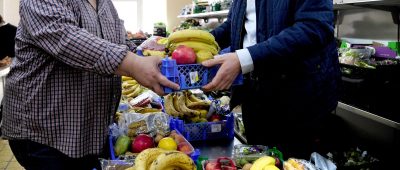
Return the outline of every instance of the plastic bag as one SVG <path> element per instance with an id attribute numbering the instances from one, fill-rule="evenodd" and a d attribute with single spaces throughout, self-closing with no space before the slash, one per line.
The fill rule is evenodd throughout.
<path id="1" fill-rule="evenodd" d="M 225 116 L 229 114 L 230 112 L 230 107 L 229 102 L 230 104 L 230 98 L 227 96 L 222 96 L 221 98 L 213 100 L 212 101 L 207 117 L 208 118 L 214 113 Z"/>
<path id="2" fill-rule="evenodd" d="M 100 159 L 100 162 L 102 170 L 124 170 L 133 166 L 134 164 L 134 159 L 128 160 L 112 160 Z"/>
<path id="3" fill-rule="evenodd" d="M 169 132 L 169 115 L 168 115 L 164 113 L 161 112 L 157 113 L 149 113 L 145 114 L 137 113 L 124 113 L 124 117 L 119 123 L 120 132 L 122 131 L 123 134 L 125 134 L 130 137 L 134 137 L 138 135 L 139 134 L 149 134 L 154 137 L 157 133 L 161 134 L 165 134 Z"/>
<path id="4" fill-rule="evenodd" d="M 313 164 L 314 162 L 315 167 L 319 169 L 320 170 L 336 170 L 337 168 L 335 164 L 331 161 L 328 159 L 327 159 L 319 154 L 315 152 L 314 151 L 311 155 L 311 160 L 310 160 Z"/>

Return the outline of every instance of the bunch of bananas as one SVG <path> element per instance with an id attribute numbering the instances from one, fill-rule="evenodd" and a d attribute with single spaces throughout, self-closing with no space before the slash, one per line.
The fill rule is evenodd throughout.
<path id="1" fill-rule="evenodd" d="M 194 123 L 204 122 L 208 122 L 207 121 L 206 117 L 211 103 L 208 101 L 202 100 L 198 98 L 190 92 L 188 91 L 184 91 L 182 92 L 171 93 L 165 96 L 164 97 L 164 108 L 166 113 L 174 117 L 176 117 L 187 120 Z"/>
<path id="2" fill-rule="evenodd" d="M 214 36 L 210 33 L 206 31 L 202 30 L 191 29 L 188 29 L 184 30 L 180 30 L 173 33 L 168 37 L 168 42 L 166 47 L 168 48 L 169 52 L 173 52 L 178 46 L 183 45 L 192 48 L 195 52 L 197 56 L 196 61 L 197 63 L 201 63 L 203 61 L 210 59 L 212 59 L 214 55 L 217 55 L 220 49 L 217 42 L 215 40 Z"/>
<path id="3" fill-rule="evenodd" d="M 275 166 L 276 161 L 274 157 L 268 156 L 264 156 L 259 158 L 251 165 L 250 170 L 278 170 L 280 169 Z"/>
<path id="4" fill-rule="evenodd" d="M 177 151 L 169 151 L 159 148 L 150 148 L 143 151 L 138 154 L 135 160 L 134 167 L 129 168 L 126 170 L 164 170 L 171 169 L 192 170 L 196 170 L 196 166 L 192 159 L 185 154 L 181 152 Z"/>
<path id="5" fill-rule="evenodd" d="M 142 86 L 135 80 L 132 77 L 122 76 L 122 98 L 127 101 L 128 101 L 136 97 L 140 94 L 146 90 L 146 88 Z"/>

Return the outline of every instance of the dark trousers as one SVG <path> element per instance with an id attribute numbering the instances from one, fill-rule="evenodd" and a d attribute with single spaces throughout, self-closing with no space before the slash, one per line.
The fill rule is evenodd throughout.
<path id="1" fill-rule="evenodd" d="M 9 144 L 14 155 L 17 160 L 25 169 L 30 170 L 72 170 L 70 169 L 78 170 L 92 170 L 95 168 L 99 170 L 101 169 L 99 160 L 97 156 L 88 156 L 81 158 L 71 158 L 57 150 L 51 147 L 28 140 L 9 140 Z"/>
<path id="2" fill-rule="evenodd" d="M 340 119 L 331 113 L 334 109 L 327 109 L 323 110 L 325 102 L 317 99 L 316 95 L 311 94 L 307 91 L 298 90 L 296 84 L 289 82 L 256 82 L 248 80 L 243 86 L 238 89 L 242 93 L 233 94 L 233 98 L 241 98 L 243 116 L 243 120 L 245 128 L 245 134 L 248 144 L 257 145 L 264 145 L 270 147 L 277 147 L 283 154 L 286 159 L 292 157 L 305 159 L 309 159 L 312 152 L 317 152 L 321 154 L 334 150 L 337 147 L 342 147 L 342 143 L 346 143 L 346 138 L 344 134 L 345 125 Z"/>

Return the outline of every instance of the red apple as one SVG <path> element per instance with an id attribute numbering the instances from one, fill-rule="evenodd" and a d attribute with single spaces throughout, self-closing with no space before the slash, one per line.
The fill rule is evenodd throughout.
<path id="1" fill-rule="evenodd" d="M 212 122 L 216 122 L 221 120 L 221 116 L 216 114 L 214 114 L 210 117 L 210 121 Z"/>
<path id="2" fill-rule="evenodd" d="M 132 151 L 134 153 L 139 153 L 144 150 L 148 148 L 156 147 L 155 146 L 154 141 L 152 137 L 148 135 L 144 134 L 139 134 L 132 143 L 132 147 L 131 145 Z"/>
<path id="3" fill-rule="evenodd" d="M 179 45 L 172 53 L 172 59 L 175 59 L 178 65 L 179 64 L 194 64 L 196 60 L 196 55 L 193 49 L 189 47 L 183 45 Z"/>
<path id="4" fill-rule="evenodd" d="M 215 162 L 208 162 L 206 165 L 206 170 L 222 170 L 219 163 Z"/>

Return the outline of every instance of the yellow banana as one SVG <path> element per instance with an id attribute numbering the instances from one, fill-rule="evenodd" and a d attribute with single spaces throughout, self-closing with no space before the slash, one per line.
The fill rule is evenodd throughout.
<path id="1" fill-rule="evenodd" d="M 156 108 L 143 108 L 139 109 L 135 112 L 138 113 L 143 113 L 141 114 L 150 113 L 161 112 L 161 110 Z"/>
<path id="2" fill-rule="evenodd" d="M 195 97 L 194 96 L 194 95 L 187 91 L 184 91 L 185 99 L 185 103 L 188 108 L 196 110 L 200 109 L 204 109 L 208 110 L 210 105 L 210 103 L 206 101 L 201 100 Z M 191 95 L 194 101 L 190 100 L 190 99 Z"/>
<path id="3" fill-rule="evenodd" d="M 133 92 L 127 95 L 127 97 L 133 97 L 134 98 L 140 94 L 141 90 L 140 84 Z"/>
<path id="4" fill-rule="evenodd" d="M 169 49 L 170 51 L 174 51 L 178 46 L 183 45 L 191 48 L 196 52 L 200 51 L 204 51 L 211 52 L 212 55 L 214 55 L 218 54 L 219 49 L 218 48 L 216 45 L 207 44 L 207 43 L 195 41 L 185 41 L 181 42 L 175 43 L 170 44 Z"/>
<path id="5" fill-rule="evenodd" d="M 195 95 L 191 94 L 189 95 L 188 96 L 189 100 L 193 102 L 202 102 L 205 100 L 202 100 L 196 97 Z"/>
<path id="6" fill-rule="evenodd" d="M 130 84 L 137 84 L 137 81 L 132 79 L 133 80 L 129 80 L 123 82 L 125 83 Z"/>
<path id="7" fill-rule="evenodd" d="M 177 112 L 179 112 L 181 114 L 182 111 L 179 106 L 178 95 L 177 93 L 174 93 L 172 94 L 173 98 L 173 105 Z"/>
<path id="8" fill-rule="evenodd" d="M 175 109 L 173 102 L 174 98 L 173 100 L 173 97 L 171 93 L 165 96 L 164 97 L 165 100 L 164 101 L 165 112 L 170 115 L 174 117 L 178 117 L 179 116 L 179 112 Z"/>
<path id="9" fill-rule="evenodd" d="M 188 29 L 184 30 L 180 30 L 172 33 L 168 38 L 168 43 L 174 43 L 186 41 L 191 41 L 191 40 L 203 42 L 210 44 L 214 44 L 215 40 L 214 36 L 210 33 L 207 31 L 201 30 L 197 30 Z"/>
<path id="10" fill-rule="evenodd" d="M 195 110 L 189 109 L 186 105 L 186 95 L 185 95 L 182 93 L 177 93 L 179 94 L 178 101 L 179 107 L 181 111 L 182 112 L 186 115 L 190 117 L 199 116 L 200 114 L 201 113 Z"/>
<path id="11" fill-rule="evenodd" d="M 122 81 L 133 80 L 133 78 L 131 77 L 125 76 L 123 76 L 121 77 Z"/>
<path id="12" fill-rule="evenodd" d="M 274 158 L 270 156 L 264 156 L 260 158 L 259 158 L 255 161 L 250 169 L 251 170 L 263 170 L 264 167 L 268 165 L 275 165 L 275 158 Z"/>
<path id="13" fill-rule="evenodd" d="M 196 54 L 196 62 L 197 64 L 201 64 L 204 61 L 206 61 L 214 58 L 214 54 L 213 54 L 209 51 L 199 50 L 201 51 L 197 51 Z"/>
<path id="14" fill-rule="evenodd" d="M 140 84 L 130 84 L 126 82 L 123 82 L 122 85 L 123 90 L 124 89 L 128 88 L 139 85 Z"/>
<path id="15" fill-rule="evenodd" d="M 161 154 L 154 160 L 150 166 L 150 170 L 163 170 L 173 168 L 184 170 L 196 170 L 196 166 L 192 159 L 185 154 L 181 152 L 177 151 L 169 151 L 171 152 L 166 152 Z"/>
<path id="16" fill-rule="evenodd" d="M 138 88 L 139 88 L 139 84 L 135 84 L 137 85 L 132 85 L 132 86 L 125 88 L 127 89 L 122 90 L 122 94 L 125 95 L 131 94 L 133 92 Z"/>
<path id="17" fill-rule="evenodd" d="M 152 164 L 154 160 L 156 160 L 159 155 L 166 152 L 164 149 L 158 148 L 149 148 L 139 153 L 135 159 L 135 169 L 138 170 L 147 170 L 149 169 L 151 164 Z"/>

